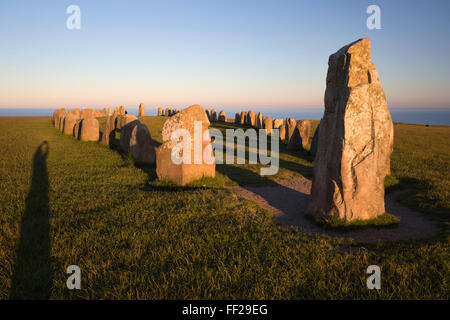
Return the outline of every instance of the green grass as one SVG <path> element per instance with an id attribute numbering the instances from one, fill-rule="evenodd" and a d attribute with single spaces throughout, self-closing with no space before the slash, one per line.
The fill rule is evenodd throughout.
<path id="1" fill-rule="evenodd" d="M 361 230 L 371 228 L 390 228 L 398 226 L 400 219 L 397 217 L 389 213 L 385 213 L 377 217 L 367 220 L 358 219 L 350 221 L 336 217 L 323 217 L 318 219 L 310 214 L 305 214 L 306 217 L 311 220 L 327 229 L 339 230 L 340 231 Z"/>
<path id="2" fill-rule="evenodd" d="M 392 160 L 392 174 L 404 189 L 403 203 L 441 222 L 445 232 L 432 240 L 371 244 L 304 233 L 294 228 L 277 224 L 271 215 L 254 203 L 238 199 L 234 193 L 223 186 L 249 183 L 253 185 L 276 184 L 287 172 L 312 177 L 313 160 L 306 151 L 290 152 L 281 146 L 281 170 L 275 177 L 260 177 L 258 165 L 217 166 L 218 177 L 181 188 L 156 179 L 154 166 L 138 167 L 116 148 L 93 143 L 84 143 L 63 135 L 53 128 L 48 117 L 0 118 L 0 148 L 0 298 L 87 299 L 384 299 L 449 299 L 449 238 L 448 227 L 449 201 L 450 127 L 395 125 L 395 145 Z M 73 263 L 80 266 L 82 274 L 82 290 L 69 291 L 66 287 L 66 268 Z M 373 264 L 379 265 L 382 273 L 382 290 L 366 289 L 366 268 Z M 161 140 L 160 130 L 165 117 L 147 117 L 141 120 L 147 124 L 156 144 Z"/>

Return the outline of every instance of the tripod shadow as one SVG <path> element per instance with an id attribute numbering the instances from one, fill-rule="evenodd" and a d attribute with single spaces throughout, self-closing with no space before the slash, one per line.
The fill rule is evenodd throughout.
<path id="1" fill-rule="evenodd" d="M 48 142 L 44 141 L 37 149 L 34 155 L 33 162 L 33 171 L 30 190 L 26 199 L 26 207 L 22 217 L 19 243 L 16 256 L 17 256 L 12 279 L 10 295 L 10 299 L 49 299 L 52 285 L 52 272 L 50 264 L 50 229 L 49 218 L 50 214 L 49 207 L 49 185 L 47 167 L 46 163 L 49 151 Z"/>

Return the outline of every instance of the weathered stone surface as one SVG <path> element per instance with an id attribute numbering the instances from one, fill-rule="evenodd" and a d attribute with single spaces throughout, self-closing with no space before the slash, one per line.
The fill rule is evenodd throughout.
<path id="1" fill-rule="evenodd" d="M 137 117 L 133 115 L 129 114 L 125 114 L 122 118 L 121 120 L 120 139 L 120 146 L 123 151 L 128 152 L 130 151 L 130 144 L 131 134 L 135 126 L 140 123 Z"/>
<path id="2" fill-rule="evenodd" d="M 124 114 L 125 116 L 125 107 L 124 106 L 120 106 L 119 109 L 119 114 L 123 116 Z"/>
<path id="3" fill-rule="evenodd" d="M 163 108 L 159 107 L 158 110 L 158 116 L 162 116 L 163 114 Z"/>
<path id="4" fill-rule="evenodd" d="M 263 129 L 266 129 L 267 136 L 268 135 L 272 133 L 272 129 L 273 125 L 272 121 L 270 117 L 264 117 L 263 124 Z"/>
<path id="5" fill-rule="evenodd" d="M 263 117 L 261 113 L 262 112 L 259 112 L 256 117 L 256 126 L 258 129 L 262 129 L 263 127 Z"/>
<path id="6" fill-rule="evenodd" d="M 152 139 L 150 133 L 148 129 L 144 124 L 138 123 L 132 130 L 130 138 L 130 153 L 132 157 L 137 163 L 149 165 L 155 163 L 156 157 L 155 150 Z"/>
<path id="7" fill-rule="evenodd" d="M 211 164 L 206 163 L 204 156 L 206 148 L 209 153 L 209 157 L 214 160 L 208 129 L 210 123 L 203 108 L 197 104 L 183 110 L 166 121 L 162 130 L 162 136 L 163 144 L 156 149 L 156 171 L 157 175 L 160 180 L 167 179 L 178 184 L 183 185 L 203 177 L 215 177 L 215 163 L 213 160 Z M 172 132 L 179 129 L 185 129 L 191 134 L 191 160 L 189 164 L 182 163 L 178 164 L 173 163 L 171 156 L 172 149 L 183 139 L 181 138 L 177 141 L 171 141 Z M 198 164 L 195 163 L 194 154 L 194 121 L 201 121 L 201 129 L 203 138 L 201 142 L 202 154 L 203 155 Z"/>
<path id="8" fill-rule="evenodd" d="M 170 108 L 166 108 L 165 111 L 164 115 L 168 117 L 169 115 L 170 117 Z"/>
<path id="9" fill-rule="evenodd" d="M 85 141 L 98 141 L 99 139 L 99 123 L 97 119 L 93 117 L 83 118 L 80 124 L 81 127 L 80 132 L 80 140 Z"/>
<path id="10" fill-rule="evenodd" d="M 52 119 L 53 124 L 56 129 L 59 129 L 60 123 L 60 118 L 66 114 L 66 110 L 63 108 L 59 108 L 61 109 L 57 109 L 53 114 Z"/>
<path id="11" fill-rule="evenodd" d="M 218 121 L 225 122 L 227 121 L 226 114 L 224 110 L 220 111 L 218 118 Z"/>
<path id="12" fill-rule="evenodd" d="M 246 120 L 246 124 L 251 126 L 256 127 L 256 115 L 254 111 L 253 110 L 249 110 L 251 111 L 248 111 Z"/>
<path id="13" fill-rule="evenodd" d="M 349 221 L 357 219 L 371 219 L 385 212 L 384 201 L 384 179 L 389 167 L 393 143 L 393 124 L 387 107 L 385 95 L 374 64 L 370 60 L 370 40 L 366 38 L 349 44 L 330 56 L 328 64 L 327 85 L 325 95 L 325 111 L 320 126 L 320 133 L 315 163 L 309 212 L 316 216 L 335 216 Z"/>
<path id="14" fill-rule="evenodd" d="M 73 133 L 74 127 L 77 121 L 78 120 L 79 120 L 78 116 L 71 111 L 64 117 L 64 120 L 63 133 L 67 135 L 73 135 Z"/>
<path id="15" fill-rule="evenodd" d="M 139 106 L 138 112 L 138 116 L 141 117 L 145 117 L 145 107 L 143 103 L 142 102 Z"/>
<path id="16" fill-rule="evenodd" d="M 239 124 L 240 122 L 240 113 L 235 113 L 234 122 L 235 124 Z"/>
<path id="17" fill-rule="evenodd" d="M 218 116 L 216 111 L 217 110 L 213 109 L 211 111 L 211 121 L 214 122 L 218 120 Z"/>
<path id="18" fill-rule="evenodd" d="M 282 141 L 286 140 L 286 125 L 284 124 L 280 126 L 279 129 L 280 140 L 284 140 Z"/>
<path id="19" fill-rule="evenodd" d="M 310 153 L 315 157 L 317 153 L 318 144 L 319 134 L 320 126 L 320 122 L 318 126 L 316 129 L 312 140 L 310 149 Z"/>
<path id="20" fill-rule="evenodd" d="M 77 139 L 79 139 L 81 134 L 81 120 L 77 120 L 77 121 L 74 126 L 73 132 L 73 136 Z"/>
<path id="21" fill-rule="evenodd" d="M 101 141 L 103 145 L 108 145 L 110 144 L 111 136 L 113 132 L 114 128 L 114 121 L 113 116 L 108 116 L 105 123 L 104 122 L 102 133 L 102 137 Z"/>
<path id="22" fill-rule="evenodd" d="M 307 144 L 309 140 L 311 127 L 311 124 L 309 120 L 301 120 L 297 122 L 295 129 L 289 141 L 288 148 L 290 150 L 298 150 L 305 147 Z"/>
<path id="23" fill-rule="evenodd" d="M 276 129 L 280 128 L 283 124 L 283 119 L 274 119 L 273 122 L 273 128 Z"/>
<path id="24" fill-rule="evenodd" d="M 247 114 L 247 112 L 241 112 L 240 123 L 242 125 L 246 124 Z"/>
<path id="25" fill-rule="evenodd" d="M 64 126 L 64 122 L 66 115 L 65 113 L 63 116 L 62 114 L 59 118 L 59 121 L 58 130 L 62 132 L 63 132 Z"/>
<path id="26" fill-rule="evenodd" d="M 291 139 L 293 133 L 294 133 L 296 125 L 296 121 L 292 118 L 287 118 L 285 124 L 285 135 L 286 133 L 285 140 L 287 140 L 289 142 Z"/>

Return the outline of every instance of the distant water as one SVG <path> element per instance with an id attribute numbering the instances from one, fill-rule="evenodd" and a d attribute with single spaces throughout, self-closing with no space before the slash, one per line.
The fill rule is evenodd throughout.
<path id="1" fill-rule="evenodd" d="M 444 125 L 450 125 L 450 109 L 391 109 L 390 111 L 394 122 L 401 122 L 415 124 Z M 263 114 L 268 116 L 273 119 L 291 117 L 298 120 L 302 119 L 319 120 L 323 117 L 323 109 L 286 109 L 266 108 L 260 110 Z M 0 116 L 51 116 L 55 109 L 47 108 L 26 108 L 19 109 L 7 108 L 0 108 Z M 234 118 L 235 113 L 245 110 L 233 108 L 224 109 L 229 117 Z M 157 115 L 157 108 L 147 108 L 146 113 L 149 115 Z M 129 113 L 137 115 L 138 111 L 138 108 L 128 108 L 127 110 Z M 221 110 L 215 109 L 219 112 Z M 257 111 L 256 107 L 254 110 Z"/>

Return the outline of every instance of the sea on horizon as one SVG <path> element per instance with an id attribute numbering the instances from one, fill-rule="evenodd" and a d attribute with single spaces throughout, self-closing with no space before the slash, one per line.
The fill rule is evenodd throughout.
<path id="1" fill-rule="evenodd" d="M 389 109 L 394 122 L 400 122 L 413 124 L 434 125 L 450 125 L 450 109 Z M 261 111 L 263 115 L 269 116 L 273 119 L 290 117 L 299 120 L 303 119 L 316 120 L 320 120 L 323 115 L 323 108 L 297 109 L 260 108 L 262 109 L 252 108 L 256 112 Z M 19 116 L 51 116 L 57 108 L 0 108 L 0 117 Z M 246 109 L 230 108 L 224 108 L 228 118 L 234 118 L 235 113 L 242 111 L 247 111 Z M 157 107 L 146 107 L 146 115 L 153 116 L 157 115 Z M 126 108 L 129 113 L 138 115 L 138 107 Z M 217 113 L 223 109 L 216 109 Z"/>

